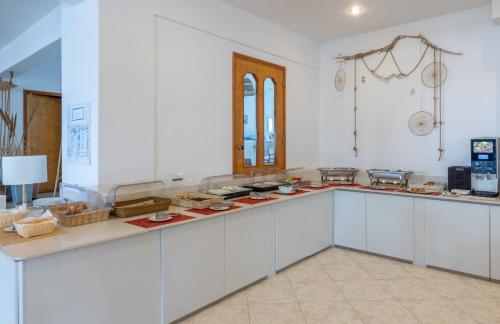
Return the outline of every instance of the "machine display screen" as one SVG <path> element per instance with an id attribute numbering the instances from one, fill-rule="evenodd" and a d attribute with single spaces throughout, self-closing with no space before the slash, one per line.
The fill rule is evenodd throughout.
<path id="1" fill-rule="evenodd" d="M 486 154 L 494 153 L 494 145 L 492 141 L 480 141 L 476 142 L 473 142 L 473 153 L 488 153 Z M 487 159 L 487 155 L 483 155 L 482 157 L 481 155 L 477 157 L 480 159 Z"/>
<path id="2" fill-rule="evenodd" d="M 488 160 L 488 155 L 486 154 L 478 154 L 477 158 L 479 159 L 477 160 Z"/>

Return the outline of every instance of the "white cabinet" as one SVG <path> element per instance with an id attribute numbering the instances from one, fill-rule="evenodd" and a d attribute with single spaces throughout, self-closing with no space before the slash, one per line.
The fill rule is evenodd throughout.
<path id="1" fill-rule="evenodd" d="M 490 237 L 491 257 L 491 278 L 496 280 L 500 280 L 500 207 L 496 206 L 490 206 L 491 224 L 490 231 L 491 239 Z"/>
<path id="2" fill-rule="evenodd" d="M 332 229 L 333 201 L 331 191 L 313 196 L 298 198 L 276 205 L 276 270 L 281 269 L 291 264 L 330 246 L 332 241 Z"/>
<path id="3" fill-rule="evenodd" d="M 164 323 L 169 323 L 182 317 L 224 296 L 224 218 L 223 216 L 173 227 L 162 230 L 162 248 L 164 307 Z M 138 321 L 135 323 L 150 323 L 147 321 Z"/>
<path id="4" fill-rule="evenodd" d="M 24 303 L 20 323 L 29 324 L 133 324 L 142 323 L 161 324 L 161 295 L 160 232 L 152 232 L 144 234 L 87 247 L 27 260 L 22 262 L 22 286 L 19 292 Z"/>
<path id="5" fill-rule="evenodd" d="M 273 208 L 269 207 L 263 207 L 226 215 L 225 218 L 225 290 L 227 294 L 231 293 L 241 288 L 269 275 L 272 271 L 273 241 L 272 224 Z"/>
<path id="6" fill-rule="evenodd" d="M 335 245 L 366 251 L 366 193 L 357 192 L 343 191 L 339 190 L 334 192 L 334 230 L 333 241 Z"/>
<path id="7" fill-rule="evenodd" d="M 18 322 L 17 277 L 17 264 L 6 257 L 0 251 L 0 323 L 5 324 L 17 324 Z"/>
<path id="8" fill-rule="evenodd" d="M 442 268 L 489 278 L 490 273 L 489 264 L 490 260 L 489 237 L 490 218 L 489 213 L 489 206 L 485 205 L 431 200 L 426 200 L 425 206 L 426 256 L 426 264 Z"/>
<path id="9" fill-rule="evenodd" d="M 366 194 L 367 228 L 367 251 L 396 258 L 413 261 L 414 255 L 414 226 L 413 203 L 413 198 L 379 194 Z"/>

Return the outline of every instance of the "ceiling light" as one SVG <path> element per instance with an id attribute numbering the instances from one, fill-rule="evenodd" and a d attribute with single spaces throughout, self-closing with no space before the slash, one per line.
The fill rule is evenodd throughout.
<path id="1" fill-rule="evenodd" d="M 348 12 L 353 16 L 357 16 L 357 15 L 361 14 L 362 10 L 363 9 L 359 6 L 355 5 L 351 7 Z"/>

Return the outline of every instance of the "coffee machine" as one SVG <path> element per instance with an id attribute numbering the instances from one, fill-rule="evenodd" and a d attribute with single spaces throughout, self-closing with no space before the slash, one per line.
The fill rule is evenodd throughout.
<path id="1" fill-rule="evenodd" d="M 499 161 L 498 150 L 499 138 L 477 138 L 471 140 L 471 187 L 473 195 L 484 197 L 497 197 L 499 192 L 498 183 L 498 165 Z"/>

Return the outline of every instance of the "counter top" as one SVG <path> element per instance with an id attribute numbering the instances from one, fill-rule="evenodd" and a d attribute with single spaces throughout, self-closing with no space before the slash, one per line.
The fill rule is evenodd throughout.
<path id="1" fill-rule="evenodd" d="M 182 225 L 188 223 L 201 221 L 243 211 L 281 203 L 291 200 L 337 190 L 363 192 L 420 198 L 491 205 L 500 205 L 500 199 L 493 199 L 468 196 L 451 197 L 442 195 L 438 196 L 404 192 L 377 190 L 359 186 L 334 186 L 323 189 L 317 190 L 304 189 L 306 193 L 288 196 L 275 194 L 269 194 L 269 196 L 277 199 L 253 205 L 235 203 L 239 208 L 207 216 L 188 212 L 188 208 L 173 206 L 168 211 L 175 212 L 181 212 L 185 215 L 195 217 L 188 220 L 146 229 L 125 222 L 149 216 L 145 215 L 124 219 L 112 218 L 108 221 L 74 227 L 61 227 L 66 233 L 60 235 L 22 243 L 0 247 L 0 251 L 13 261 L 20 261 L 93 245 L 124 238 L 149 232 Z"/>

